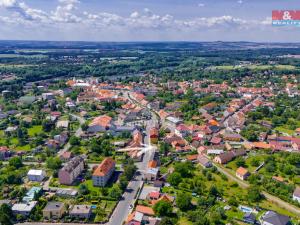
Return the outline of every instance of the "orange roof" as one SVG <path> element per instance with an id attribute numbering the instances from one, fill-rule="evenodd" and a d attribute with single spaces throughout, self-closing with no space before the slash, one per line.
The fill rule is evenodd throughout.
<path id="1" fill-rule="evenodd" d="M 132 213 L 128 215 L 126 222 L 128 223 L 134 219 L 136 211 L 135 213 L 135 211 L 133 212 Z"/>
<path id="2" fill-rule="evenodd" d="M 151 160 L 150 162 L 149 160 L 148 167 L 151 168 L 156 168 L 157 166 L 157 161 L 153 160 Z"/>
<path id="3" fill-rule="evenodd" d="M 137 211 L 142 213 L 148 215 L 152 216 L 155 215 L 155 214 L 152 208 L 150 207 L 145 206 L 141 205 L 137 205 L 136 210 Z"/>
<path id="4" fill-rule="evenodd" d="M 197 160 L 198 156 L 198 154 L 194 154 L 192 155 L 188 155 L 187 154 L 186 159 L 190 161 Z"/>
<path id="5" fill-rule="evenodd" d="M 280 176 L 273 176 L 272 179 L 273 179 L 280 182 L 284 182 L 284 178 Z"/>
<path id="6" fill-rule="evenodd" d="M 219 123 L 215 120 L 209 120 L 209 124 L 210 124 L 214 126 L 219 126 Z"/>
<path id="7" fill-rule="evenodd" d="M 76 82 L 73 80 L 69 80 L 65 83 L 69 86 L 73 86 Z"/>
<path id="8" fill-rule="evenodd" d="M 101 163 L 96 169 L 93 174 L 93 176 L 106 176 L 109 171 L 115 166 L 115 161 L 111 158 L 105 158 Z"/>
<path id="9" fill-rule="evenodd" d="M 246 175 L 248 172 L 248 170 L 242 167 L 239 167 L 236 172 L 238 174 L 242 176 Z"/>
<path id="10" fill-rule="evenodd" d="M 169 113 L 165 112 L 167 111 L 161 110 L 160 109 L 159 113 L 158 113 L 161 118 L 164 119 L 168 116 L 169 116 Z"/>
<path id="11" fill-rule="evenodd" d="M 90 125 L 92 126 L 97 125 L 104 127 L 109 127 L 112 120 L 112 118 L 110 116 L 104 115 L 102 116 L 101 116 L 94 118 Z"/>
<path id="12" fill-rule="evenodd" d="M 271 146 L 269 146 L 271 145 L 265 142 L 253 142 L 252 144 L 255 148 L 264 149 L 270 149 Z"/>

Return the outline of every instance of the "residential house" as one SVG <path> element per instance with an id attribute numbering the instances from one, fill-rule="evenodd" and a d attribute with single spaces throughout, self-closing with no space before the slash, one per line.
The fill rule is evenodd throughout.
<path id="1" fill-rule="evenodd" d="M 155 127 L 154 127 L 150 129 L 150 142 L 153 144 L 157 144 L 159 135 L 159 132 L 157 128 Z"/>
<path id="2" fill-rule="evenodd" d="M 84 157 L 82 156 L 77 156 L 73 158 L 63 166 L 64 167 L 59 170 L 58 176 L 60 184 L 69 185 L 71 185 L 75 180 L 81 173 L 84 169 Z"/>
<path id="3" fill-rule="evenodd" d="M 172 131 L 174 131 L 177 126 L 183 122 L 181 119 L 171 116 L 169 116 L 165 118 L 165 123 L 166 127 L 170 129 Z"/>
<path id="4" fill-rule="evenodd" d="M 148 168 L 145 173 L 144 176 L 144 180 L 149 181 L 155 181 L 157 178 L 159 174 L 159 168 Z"/>
<path id="5" fill-rule="evenodd" d="M 220 164 L 225 164 L 231 161 L 235 156 L 233 152 L 231 151 L 227 151 L 229 152 L 225 152 L 215 157 L 213 161 Z"/>
<path id="6" fill-rule="evenodd" d="M 37 203 L 37 201 L 30 201 L 32 202 L 24 203 L 19 203 L 15 204 L 12 206 L 12 210 L 13 214 L 17 215 L 18 214 L 25 216 L 29 216 L 32 211 L 35 207 Z"/>
<path id="7" fill-rule="evenodd" d="M 56 128 L 60 128 L 67 129 L 69 126 L 69 121 L 67 120 L 61 120 L 56 123 Z"/>
<path id="8" fill-rule="evenodd" d="M 60 219 L 63 215 L 65 212 L 65 207 L 64 203 L 58 202 L 48 202 L 46 206 L 42 211 L 43 213 L 43 217 L 46 219 Z"/>
<path id="9" fill-rule="evenodd" d="M 12 154 L 10 150 L 7 146 L 0 146 L 0 160 L 6 160 L 10 157 L 11 157 Z"/>
<path id="10" fill-rule="evenodd" d="M 22 199 L 23 202 L 27 202 L 27 203 L 32 201 L 35 200 L 35 197 L 40 195 L 42 191 L 42 188 L 40 187 L 32 187 L 25 195 Z"/>
<path id="11" fill-rule="evenodd" d="M 242 180 L 246 180 L 250 175 L 249 171 L 246 169 L 242 167 L 239 167 L 236 172 L 236 176 L 240 179 Z"/>
<path id="12" fill-rule="evenodd" d="M 35 181 L 39 182 L 43 181 L 46 176 L 46 172 L 42 170 L 38 170 L 32 169 L 28 171 L 27 176 L 29 181 Z"/>
<path id="13" fill-rule="evenodd" d="M 60 159 L 65 162 L 69 161 L 73 156 L 73 153 L 69 151 L 64 152 L 61 156 L 60 154 Z"/>
<path id="14" fill-rule="evenodd" d="M 187 161 L 191 161 L 190 162 L 194 163 L 198 162 L 198 154 L 194 154 L 192 155 L 187 155 L 186 157 Z"/>
<path id="15" fill-rule="evenodd" d="M 104 115 L 102 116 L 100 116 L 93 119 L 91 123 L 90 123 L 88 128 L 87 131 L 89 133 L 105 132 L 106 131 L 115 129 L 114 128 L 114 124 L 112 122 L 112 118 L 110 116 Z"/>
<path id="16" fill-rule="evenodd" d="M 78 193 L 79 192 L 75 189 L 67 188 L 56 188 L 56 192 L 55 194 L 60 197 L 67 198 L 74 198 Z"/>
<path id="17" fill-rule="evenodd" d="M 52 93 L 42 93 L 42 99 L 45 100 L 50 100 L 54 99 L 54 94 Z"/>
<path id="18" fill-rule="evenodd" d="M 290 218 L 287 216 L 279 214 L 273 211 L 267 211 L 260 217 L 260 221 L 262 225 L 286 225 L 291 224 L 290 222 Z"/>
<path id="19" fill-rule="evenodd" d="M 197 159 L 199 163 L 202 167 L 207 168 L 212 167 L 212 164 L 209 159 L 204 156 L 199 154 L 198 157 L 198 159 Z"/>
<path id="20" fill-rule="evenodd" d="M 255 224 L 256 222 L 256 218 L 254 214 L 250 212 L 247 212 L 243 217 L 243 221 L 249 224 Z"/>
<path id="21" fill-rule="evenodd" d="M 298 201 L 300 204 L 300 187 L 296 187 L 293 193 L 293 199 L 294 201 Z"/>
<path id="22" fill-rule="evenodd" d="M 61 146 L 65 144 L 67 142 L 68 138 L 68 134 L 65 130 L 65 132 L 63 132 L 60 134 L 54 136 L 54 140 L 58 141 Z"/>
<path id="23" fill-rule="evenodd" d="M 145 206 L 141 205 L 137 205 L 136 207 L 136 211 L 144 214 L 148 216 L 154 216 L 155 214 L 152 208 L 150 207 Z"/>
<path id="24" fill-rule="evenodd" d="M 90 205 L 74 205 L 70 211 L 69 214 L 72 217 L 82 219 L 89 219 L 92 213 L 92 209 Z"/>
<path id="25" fill-rule="evenodd" d="M 46 145 L 48 149 L 54 150 L 58 150 L 60 146 L 60 142 L 56 140 L 52 139 L 50 139 L 46 141 L 45 145 Z"/>
<path id="26" fill-rule="evenodd" d="M 92 177 L 93 182 L 93 186 L 99 186 L 104 187 L 114 172 L 115 170 L 115 161 L 111 158 L 105 158 L 101 163 L 94 171 Z"/>
<path id="27" fill-rule="evenodd" d="M 242 140 L 242 138 L 240 134 L 235 134 L 235 133 L 233 134 L 225 134 L 223 135 L 223 139 L 226 141 L 231 141 L 238 142 Z"/>
<path id="28" fill-rule="evenodd" d="M 187 125 L 183 124 L 179 124 L 178 127 L 177 125 L 174 131 L 175 134 L 181 137 L 187 137 L 190 133 L 190 129 Z"/>

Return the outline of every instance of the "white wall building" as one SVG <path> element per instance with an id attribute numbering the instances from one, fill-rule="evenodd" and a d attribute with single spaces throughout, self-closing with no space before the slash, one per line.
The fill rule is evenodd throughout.
<path id="1" fill-rule="evenodd" d="M 30 181 L 34 181 L 41 182 L 46 176 L 46 175 L 45 171 L 41 170 L 39 170 L 31 169 L 27 174 L 28 178 Z"/>

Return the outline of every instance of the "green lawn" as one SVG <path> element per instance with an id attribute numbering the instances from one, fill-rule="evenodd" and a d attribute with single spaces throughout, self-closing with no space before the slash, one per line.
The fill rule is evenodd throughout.
<path id="1" fill-rule="evenodd" d="M 282 126 L 278 127 L 277 127 L 273 130 L 276 130 L 284 134 L 287 133 L 285 134 L 293 135 L 294 133 L 294 131 L 286 128 Z"/>
<path id="2" fill-rule="evenodd" d="M 34 137 L 33 136 L 42 132 L 42 126 L 41 125 L 38 125 L 34 126 L 28 129 L 28 134 L 30 137 Z"/>
<path id="3" fill-rule="evenodd" d="M 179 221 L 178 220 L 178 225 L 192 225 L 193 223 L 189 221 L 186 217 L 181 217 Z"/>

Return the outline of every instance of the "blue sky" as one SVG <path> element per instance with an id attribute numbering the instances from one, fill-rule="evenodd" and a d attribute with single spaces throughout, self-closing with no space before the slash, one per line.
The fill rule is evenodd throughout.
<path id="1" fill-rule="evenodd" d="M 0 39 L 29 40 L 62 40 L 101 41 L 250 41 L 273 42 L 298 42 L 300 35 L 300 27 L 271 27 L 271 10 L 300 9 L 300 0 L 0 0 Z"/>

